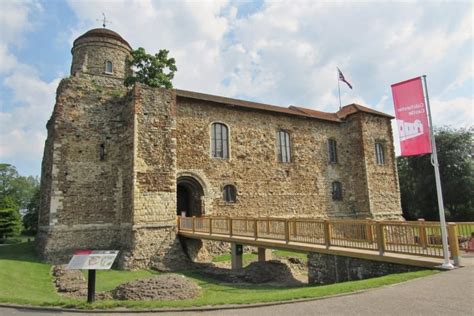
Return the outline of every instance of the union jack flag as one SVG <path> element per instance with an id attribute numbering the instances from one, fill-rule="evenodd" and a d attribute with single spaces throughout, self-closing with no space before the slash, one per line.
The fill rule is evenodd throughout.
<path id="1" fill-rule="evenodd" d="M 352 89 L 352 85 L 347 81 L 342 73 L 339 68 L 337 68 L 339 77 L 339 80 L 346 83 L 350 89 Z"/>

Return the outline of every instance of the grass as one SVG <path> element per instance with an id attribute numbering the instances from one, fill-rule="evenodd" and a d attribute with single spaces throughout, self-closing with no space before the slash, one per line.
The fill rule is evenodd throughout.
<path id="1" fill-rule="evenodd" d="M 243 304 L 320 297 L 337 294 L 346 293 L 397 283 L 433 274 L 438 272 L 429 270 L 399 274 L 395 274 L 378 278 L 321 286 L 309 286 L 287 287 L 263 285 L 243 285 L 223 284 L 218 281 L 204 277 L 197 271 L 186 271 L 181 273 L 195 282 L 202 288 L 202 295 L 196 299 L 180 301 L 144 301 L 140 302 L 128 301 L 100 301 L 90 305 L 82 300 L 65 298 L 57 294 L 54 288 L 50 271 L 51 267 L 49 264 L 39 263 L 33 252 L 32 243 L 24 243 L 20 244 L 0 246 L 0 302 L 32 305 L 74 307 L 79 308 L 111 308 L 118 307 L 141 308 L 182 307 L 229 304 Z M 110 290 L 124 282 L 137 279 L 149 277 L 160 273 L 148 270 L 134 271 L 97 271 L 97 291 Z M 288 255 L 288 251 L 281 253 Z"/>

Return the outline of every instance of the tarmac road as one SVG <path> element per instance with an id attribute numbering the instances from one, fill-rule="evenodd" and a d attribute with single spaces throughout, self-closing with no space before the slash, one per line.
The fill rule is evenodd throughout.
<path id="1" fill-rule="evenodd" d="M 390 286 L 379 288 L 356 294 L 303 302 L 261 307 L 208 311 L 164 312 L 145 313 L 140 315 L 178 315 L 186 316 L 193 315 L 218 316 L 243 315 L 247 316 L 308 315 L 469 315 L 474 316 L 474 265 L 438 274 L 428 277 Z M 120 316 L 137 315 L 137 313 L 81 313 L 54 311 L 25 310 L 13 308 L 0 308 L 0 316 L 33 316 L 60 315 L 98 315 L 105 316 L 109 315 Z"/>

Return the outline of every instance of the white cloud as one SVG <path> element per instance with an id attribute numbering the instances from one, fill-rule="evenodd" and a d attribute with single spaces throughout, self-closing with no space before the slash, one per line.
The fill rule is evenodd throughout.
<path id="1" fill-rule="evenodd" d="M 46 136 L 45 123 L 51 114 L 54 103 L 54 93 L 59 81 L 55 80 L 48 83 L 41 80 L 35 68 L 20 61 L 11 51 L 12 46 L 21 45 L 24 39 L 24 34 L 32 29 L 29 17 L 33 14 L 38 14 L 42 12 L 42 8 L 37 1 L 10 1 L 1 1 L 0 20 L 0 78 L 3 90 L 9 92 L 9 99 L 3 98 L 0 104 L 0 161 L 9 161 L 24 171 L 38 173 L 41 160 L 44 142 Z M 28 165 L 34 166 L 28 169 Z"/>

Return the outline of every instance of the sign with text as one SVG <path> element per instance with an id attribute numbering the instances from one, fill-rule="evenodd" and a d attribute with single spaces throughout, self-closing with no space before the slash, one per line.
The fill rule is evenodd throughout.
<path id="1" fill-rule="evenodd" d="M 420 155 L 432 152 L 430 138 L 430 131 L 422 84 L 421 77 L 408 80 L 391 85 L 399 135 L 400 139 L 401 155 L 405 156 Z"/>
<path id="2" fill-rule="evenodd" d="M 117 256 L 119 252 L 114 250 L 110 251 L 100 251 L 84 250 L 80 250 L 75 253 L 68 264 L 67 269 L 75 269 L 98 270 L 105 270 L 110 269 Z"/>

